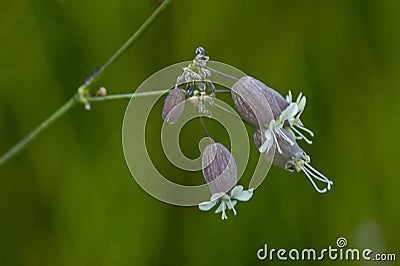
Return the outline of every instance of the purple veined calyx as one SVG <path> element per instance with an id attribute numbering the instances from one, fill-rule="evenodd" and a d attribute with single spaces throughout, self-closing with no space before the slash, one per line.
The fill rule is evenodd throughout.
<path id="1" fill-rule="evenodd" d="M 296 101 L 293 101 L 291 91 L 285 98 L 275 91 L 260 81 L 252 77 L 246 76 L 238 80 L 232 87 L 232 96 L 236 107 L 239 112 L 256 130 L 254 134 L 254 140 L 259 152 L 263 155 L 270 155 L 271 149 L 276 150 L 272 164 L 289 171 L 303 172 L 307 177 L 317 192 L 324 193 L 331 189 L 333 182 L 326 177 L 310 165 L 310 158 L 297 144 L 296 140 L 304 140 L 309 144 L 313 143 L 303 135 L 300 130 L 307 132 L 310 136 L 314 136 L 313 132 L 305 127 L 300 119 L 300 115 L 303 113 L 306 103 L 306 98 L 300 93 Z M 321 189 L 316 183 L 316 181 L 323 183 L 325 187 Z M 273 116 L 268 115 L 267 108 L 271 108 Z M 271 158 L 271 156 L 263 156 L 266 158 Z"/>
<path id="2" fill-rule="evenodd" d="M 224 220 L 228 218 L 226 211 L 231 209 L 235 216 L 237 213 L 235 207 L 238 201 L 247 201 L 253 196 L 253 189 L 244 190 L 242 185 L 236 185 L 238 180 L 236 163 L 231 153 L 221 143 L 215 143 L 211 140 L 209 145 L 206 146 L 203 152 L 202 163 L 203 175 L 209 187 L 212 194 L 210 200 L 199 204 L 199 209 L 203 211 L 207 211 L 218 205 L 215 213 L 221 213 L 221 218 Z"/>

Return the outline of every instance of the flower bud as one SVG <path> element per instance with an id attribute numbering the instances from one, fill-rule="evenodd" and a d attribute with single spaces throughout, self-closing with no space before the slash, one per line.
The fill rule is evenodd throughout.
<path id="1" fill-rule="evenodd" d="M 223 193 L 227 193 L 236 185 L 237 181 L 237 168 L 236 163 L 232 155 L 222 144 L 218 143 L 213 143 L 206 146 L 203 152 L 202 161 L 202 169 L 204 177 L 207 182 L 211 192 L 211 194 L 223 192 Z"/>
<path id="2" fill-rule="evenodd" d="M 241 78 L 233 85 L 231 90 L 233 101 L 237 109 L 244 117 L 249 124 L 256 128 L 259 128 L 269 124 L 271 120 L 279 116 L 282 110 L 279 106 L 284 106 L 286 102 L 284 98 L 278 93 L 260 81 L 250 76 L 245 76 Z"/>
<path id="3" fill-rule="evenodd" d="M 96 91 L 95 95 L 98 96 L 105 96 L 107 95 L 107 91 L 105 87 L 100 87 L 98 91 Z"/>
<path id="4" fill-rule="evenodd" d="M 166 123 L 171 124 L 172 124 L 176 123 L 179 118 L 184 110 L 186 96 L 185 92 L 182 89 L 176 88 L 170 91 L 165 100 L 163 109 L 162 114 L 162 116 Z"/>

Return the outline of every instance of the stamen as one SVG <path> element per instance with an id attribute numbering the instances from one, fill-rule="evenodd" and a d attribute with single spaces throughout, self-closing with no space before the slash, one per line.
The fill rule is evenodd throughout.
<path id="1" fill-rule="evenodd" d="M 237 213 L 231 200 L 229 200 L 231 199 L 227 200 L 227 202 L 226 202 L 228 206 L 228 209 L 232 209 L 232 210 L 235 216 Z"/>
<path id="2" fill-rule="evenodd" d="M 311 171 L 314 172 L 315 175 L 313 175 L 317 179 L 323 182 L 327 183 L 328 187 L 326 188 L 329 190 L 331 189 L 331 185 L 333 185 L 333 181 L 330 180 L 325 176 L 310 165 L 308 163 L 304 163 L 305 167 L 309 169 L 310 173 L 312 174 Z"/>
<path id="3" fill-rule="evenodd" d="M 305 167 L 301 167 L 302 170 L 308 178 L 311 183 L 314 187 L 317 192 L 322 193 L 324 193 L 328 190 L 325 188 L 321 190 L 319 187 L 318 189 L 318 187 L 315 183 L 313 179 L 313 178 L 309 175 L 313 173 L 309 172 Z"/>
<path id="4" fill-rule="evenodd" d="M 278 134 L 292 146 L 294 145 L 294 142 L 281 130 L 283 129 L 279 127 L 277 128 L 276 129 Z"/>
<path id="5" fill-rule="evenodd" d="M 308 139 L 297 129 L 293 126 L 289 127 L 297 134 L 300 136 L 296 137 L 296 139 L 304 139 L 308 144 L 312 144 L 312 141 Z"/>
<path id="6" fill-rule="evenodd" d="M 224 220 L 228 218 L 225 212 L 226 208 L 226 205 L 224 200 L 222 200 L 221 203 L 222 208 L 222 212 L 221 216 L 222 220 Z"/>
<path id="7" fill-rule="evenodd" d="M 273 130 L 272 133 L 272 134 L 278 150 L 278 152 L 282 154 L 282 151 L 280 147 L 275 134 Z"/>
<path id="8" fill-rule="evenodd" d="M 312 137 L 314 137 L 314 133 L 310 130 L 306 128 L 305 127 L 298 124 L 295 124 L 297 125 L 293 125 L 301 129 L 306 132 Z"/>

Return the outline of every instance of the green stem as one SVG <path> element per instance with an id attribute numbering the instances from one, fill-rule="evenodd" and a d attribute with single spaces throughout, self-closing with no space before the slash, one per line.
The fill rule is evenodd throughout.
<path id="1" fill-rule="evenodd" d="M 132 98 L 136 98 L 150 96 L 154 96 L 161 95 L 169 91 L 170 90 L 158 90 L 160 91 L 143 92 L 127 94 L 120 94 L 114 95 L 100 96 L 88 97 L 88 101 L 91 102 L 102 102 L 109 101 L 124 100 Z"/>
<path id="2" fill-rule="evenodd" d="M 0 167 L 19 153 L 42 132 L 59 119 L 70 110 L 79 102 L 83 103 L 87 105 L 91 102 L 97 102 L 117 100 L 128 99 L 132 97 L 139 97 L 163 94 L 165 91 L 148 92 L 132 94 L 113 95 L 97 97 L 91 97 L 89 94 L 89 87 L 102 76 L 103 72 L 117 59 L 139 39 L 142 34 L 146 31 L 168 5 L 171 0 L 165 0 L 150 16 L 130 38 L 107 60 L 107 62 L 96 71 L 78 88 L 77 94 L 66 102 L 56 111 L 36 128 L 6 152 L 0 156 Z"/>
<path id="3" fill-rule="evenodd" d="M 0 158 L 0 166 L 2 165 L 19 153 L 20 151 L 34 139 L 43 131 L 56 121 L 58 120 L 74 106 L 77 102 L 75 98 L 73 97 L 66 102 L 56 111 L 36 128 L 30 133 L 11 148 L 4 154 Z"/>
<path id="4" fill-rule="evenodd" d="M 66 102 L 57 110 L 49 117 L 30 133 L 20 141 L 11 148 L 4 154 L 0 158 L 0 166 L 2 165 L 19 153 L 22 149 L 38 136 L 41 132 L 48 128 L 51 125 L 58 120 L 78 103 L 76 97 L 73 97 Z M 128 100 L 132 98 L 136 98 L 150 96 L 154 96 L 161 95 L 167 92 L 169 90 L 160 90 L 158 91 L 144 92 L 138 93 L 124 94 L 120 94 L 104 96 L 93 96 L 87 98 L 89 102 L 103 102 L 107 101 Z"/>

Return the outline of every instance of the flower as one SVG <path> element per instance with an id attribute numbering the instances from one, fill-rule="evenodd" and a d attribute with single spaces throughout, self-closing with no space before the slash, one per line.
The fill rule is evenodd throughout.
<path id="1" fill-rule="evenodd" d="M 297 105 L 292 103 L 286 109 L 282 111 L 278 119 L 276 120 L 272 119 L 269 124 L 268 128 L 266 129 L 264 134 L 265 136 L 265 141 L 259 148 L 260 153 L 264 153 L 264 152 L 268 153 L 274 142 L 274 140 L 277 147 L 279 153 L 282 153 L 282 149 L 281 149 L 276 136 L 281 136 L 285 140 L 291 145 L 295 144 L 284 132 L 284 125 L 285 121 L 289 119 L 295 115 L 298 110 Z"/>
<path id="2" fill-rule="evenodd" d="M 307 177 L 317 192 L 324 193 L 331 189 L 333 182 L 310 165 L 310 158 L 298 145 L 294 138 L 294 136 L 285 129 L 282 128 L 282 133 L 285 134 L 285 137 L 290 139 L 293 144 L 292 145 L 285 139 L 281 135 L 277 135 L 275 142 L 278 148 L 279 146 L 282 152 L 278 153 L 275 153 L 272 163 L 277 166 L 291 172 L 298 172 L 302 171 Z M 263 144 L 262 143 L 262 139 L 263 135 L 261 129 L 257 129 L 253 136 L 256 146 L 260 148 Z M 315 182 L 315 181 L 324 182 L 326 187 L 322 189 L 319 188 Z M 263 154 L 264 158 L 269 161 L 272 157 L 267 152 Z"/>
<path id="3" fill-rule="evenodd" d="M 202 202 L 198 205 L 200 210 L 204 211 L 208 211 L 214 207 L 217 203 L 221 203 L 220 204 L 214 213 L 222 213 L 221 216 L 222 220 L 228 219 L 226 214 L 226 210 L 232 210 L 235 216 L 237 213 L 235 206 L 238 201 L 248 201 L 252 197 L 253 193 L 253 189 L 245 190 L 244 191 L 243 186 L 239 185 L 234 187 L 229 194 L 223 193 L 225 192 L 214 193 L 211 197 L 210 201 Z"/>
<path id="4" fill-rule="evenodd" d="M 207 211 L 214 207 L 217 203 L 221 202 L 215 213 L 222 213 L 222 219 L 227 219 L 226 210 L 232 209 L 236 216 L 236 211 L 234 208 L 238 201 L 248 201 L 251 197 L 253 193 L 252 189 L 244 191 L 242 186 L 236 186 L 237 180 L 237 168 L 236 163 L 231 153 L 221 144 L 212 142 L 212 143 L 206 146 L 203 152 L 202 160 L 203 174 L 212 194 L 210 201 L 199 203 L 199 210 Z"/>
<path id="5" fill-rule="evenodd" d="M 171 124 L 172 124 L 176 123 L 179 118 L 184 110 L 186 95 L 185 91 L 179 88 L 175 88 L 171 90 L 170 91 L 165 100 L 162 113 L 162 116 L 166 123 Z"/>
<path id="6" fill-rule="evenodd" d="M 287 102 L 290 104 L 296 104 L 298 111 L 296 115 L 288 118 L 288 122 L 291 130 L 296 138 L 297 139 L 304 139 L 308 144 L 312 144 L 312 141 L 306 138 L 298 129 L 300 129 L 306 132 L 312 137 L 314 136 L 314 133 L 310 130 L 304 127 L 304 126 L 300 118 L 301 115 L 304 110 L 306 103 L 306 97 L 302 95 L 302 93 L 299 94 L 295 103 L 292 100 L 292 95 L 290 89 L 289 92 L 287 96 L 286 97 Z"/>
<path id="7" fill-rule="evenodd" d="M 244 117 L 249 124 L 256 128 L 267 128 L 265 132 L 266 142 L 261 147 L 260 152 L 268 152 L 274 141 L 276 144 L 276 134 L 280 135 L 290 143 L 293 144 L 281 131 L 284 127 L 297 139 L 304 139 L 308 144 L 313 143 L 298 130 L 302 130 L 313 136 L 313 132 L 305 127 L 301 121 L 300 117 L 306 105 L 306 97 L 300 94 L 295 102 L 292 101 L 292 97 L 291 90 L 285 98 L 277 92 L 260 81 L 250 76 L 244 76 L 237 81 L 232 87 L 232 98 L 237 109 Z M 277 145 L 278 152 L 281 152 L 279 145 Z"/>
<path id="8" fill-rule="evenodd" d="M 206 104 L 213 105 L 215 96 L 215 85 L 207 78 L 211 75 L 211 71 L 207 69 L 206 65 L 209 59 L 209 57 L 205 55 L 205 51 L 203 47 L 198 47 L 195 52 L 196 56 L 191 63 L 187 66 L 183 68 L 183 73 L 178 77 L 175 85 L 175 89 L 186 87 L 185 91 L 191 103 L 196 107 L 199 114 L 211 117 L 211 111 L 207 108 Z"/>

